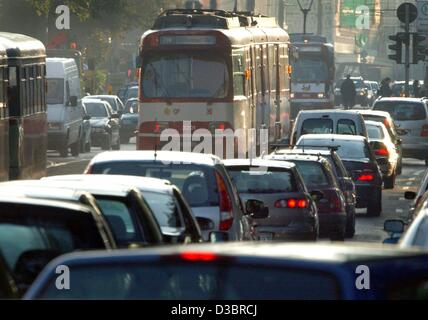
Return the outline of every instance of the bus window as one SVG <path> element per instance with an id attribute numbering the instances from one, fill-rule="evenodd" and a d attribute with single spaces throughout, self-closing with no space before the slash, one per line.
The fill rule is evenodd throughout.
<path id="1" fill-rule="evenodd" d="M 244 96 L 246 95 L 245 88 L 245 68 L 246 70 L 245 61 L 245 52 L 241 51 L 243 52 L 237 52 L 237 53 L 233 55 L 233 65 L 234 87 L 234 95 L 237 96 Z"/>

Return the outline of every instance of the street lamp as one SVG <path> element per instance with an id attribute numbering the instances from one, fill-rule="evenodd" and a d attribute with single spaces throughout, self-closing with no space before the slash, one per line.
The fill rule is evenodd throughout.
<path id="1" fill-rule="evenodd" d="M 304 16 L 303 25 L 303 33 L 306 34 L 306 28 L 307 16 L 308 14 L 311 10 L 314 0 L 297 0 L 299 6 Z"/>

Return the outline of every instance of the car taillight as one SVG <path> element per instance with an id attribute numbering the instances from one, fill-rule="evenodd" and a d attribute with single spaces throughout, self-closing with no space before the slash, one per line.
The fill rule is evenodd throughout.
<path id="1" fill-rule="evenodd" d="M 422 127 L 421 136 L 426 137 L 428 137 L 428 125 L 425 125 Z"/>
<path id="2" fill-rule="evenodd" d="M 156 122 L 154 126 L 154 133 L 160 133 L 161 129 L 161 127 L 160 123 Z"/>
<path id="3" fill-rule="evenodd" d="M 224 179 L 216 172 L 216 179 L 218 190 L 219 197 L 220 217 L 220 224 L 219 229 L 222 231 L 226 231 L 230 229 L 233 223 L 233 206 L 229 195 L 227 189 Z"/>
<path id="4" fill-rule="evenodd" d="M 357 179 L 359 181 L 373 181 L 374 179 L 374 175 L 373 173 L 363 172 L 365 173 L 361 173 Z"/>
<path id="5" fill-rule="evenodd" d="M 378 149 L 374 151 L 375 153 L 375 155 L 382 156 L 389 156 L 389 153 L 387 149 L 385 148 L 380 148 L 382 149 Z"/>
<path id="6" fill-rule="evenodd" d="M 335 192 L 331 194 L 330 201 L 330 206 L 331 212 L 340 212 L 344 211 L 344 208 L 343 203 L 341 198 L 337 192 Z"/>
<path id="7" fill-rule="evenodd" d="M 216 260 L 217 258 L 215 254 L 210 252 L 184 252 L 180 254 L 181 259 L 189 261 L 203 261 L 207 262 Z"/>
<path id="8" fill-rule="evenodd" d="M 298 208 L 307 208 L 308 206 L 308 201 L 305 199 L 296 199 L 290 198 L 292 199 L 282 199 L 275 202 L 275 208 L 293 208 L 291 209 Z"/>

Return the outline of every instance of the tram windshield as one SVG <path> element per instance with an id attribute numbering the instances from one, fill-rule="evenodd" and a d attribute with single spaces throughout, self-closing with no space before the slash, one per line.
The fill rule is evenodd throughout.
<path id="1" fill-rule="evenodd" d="M 148 56 L 144 61 L 142 80 L 143 96 L 148 98 L 224 98 L 228 96 L 230 84 L 230 78 L 227 64 L 224 59 L 213 53 L 204 51 L 206 52 L 194 52 L 184 53 L 170 52 Z"/>

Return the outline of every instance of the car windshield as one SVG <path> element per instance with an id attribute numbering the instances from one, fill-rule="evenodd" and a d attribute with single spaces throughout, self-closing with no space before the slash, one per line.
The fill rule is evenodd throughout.
<path id="1" fill-rule="evenodd" d="M 373 108 L 375 110 L 384 111 L 388 112 L 395 121 L 408 121 L 425 120 L 427 116 L 425 109 L 425 105 L 422 103 L 407 102 L 395 101 L 382 101 L 375 104 Z"/>
<path id="2" fill-rule="evenodd" d="M 184 264 L 171 262 L 155 265 L 133 264 L 125 262 L 120 265 L 106 264 L 102 265 L 74 266 L 73 271 L 73 284 L 69 290 L 58 290 L 55 285 L 55 278 L 51 278 L 49 283 L 39 298 L 46 299 L 102 299 L 117 300 L 127 299 L 162 300 L 260 300 L 269 299 L 277 300 L 290 299 L 337 299 L 339 295 L 339 287 L 334 277 L 326 273 L 294 268 L 277 268 L 266 265 L 258 266 L 218 264 L 203 264 L 195 262 Z"/>
<path id="3" fill-rule="evenodd" d="M 0 216 L 0 251 L 2 252 L 8 266 L 12 270 L 17 270 L 21 263 L 25 263 L 25 258 L 38 251 L 49 251 L 58 255 L 76 250 L 95 249 L 101 249 L 105 248 L 103 241 L 97 228 L 95 220 L 91 217 L 89 213 L 84 214 L 53 207 L 44 207 L 28 206 L 20 204 L 2 204 L 2 208 Z"/>
<path id="4" fill-rule="evenodd" d="M 333 121 L 330 119 L 308 119 L 303 122 L 301 134 L 303 135 L 308 134 L 328 134 L 333 133 Z"/>
<path id="5" fill-rule="evenodd" d="M 367 129 L 368 133 L 369 139 L 374 140 L 381 140 L 384 138 L 384 134 L 382 128 L 379 126 L 374 125 L 370 124 L 366 124 Z"/>
<path id="6" fill-rule="evenodd" d="M 180 53 L 160 53 L 147 57 L 143 70 L 142 78 L 143 96 L 146 98 L 226 98 L 229 92 L 230 83 L 229 70 L 225 60 L 220 56 L 210 52 L 202 51 L 204 52 Z"/>
<path id="7" fill-rule="evenodd" d="M 342 140 L 333 142 L 329 140 L 313 139 L 309 139 L 304 137 L 304 136 L 298 141 L 297 146 L 301 147 L 306 145 L 312 148 L 317 148 L 314 146 L 331 146 L 333 147 L 338 146 L 337 154 L 343 159 L 352 160 L 357 160 L 370 159 L 370 152 L 364 142 L 360 141 L 348 141 Z"/>
<path id="8" fill-rule="evenodd" d="M 48 89 L 47 90 L 46 101 L 48 105 L 63 104 L 64 102 L 64 79 L 57 79 L 49 78 L 51 79 L 47 79 L 47 85 Z"/>
<path id="9" fill-rule="evenodd" d="M 295 192 L 298 190 L 292 172 L 288 170 L 283 170 L 271 168 L 268 171 L 264 170 L 251 170 L 247 167 L 228 167 L 228 170 L 237 187 L 239 193 L 272 193 Z"/>
<path id="10" fill-rule="evenodd" d="M 96 99 L 100 99 L 100 100 L 108 102 L 109 104 L 115 112 L 117 111 L 117 107 L 116 100 L 114 98 L 104 97 L 95 97 Z"/>
<path id="11" fill-rule="evenodd" d="M 86 110 L 87 114 L 94 118 L 106 118 L 109 116 L 108 113 L 107 109 L 103 103 L 96 103 L 90 102 L 86 102 L 84 103 Z"/>
<path id="12" fill-rule="evenodd" d="M 331 183 L 321 163 L 314 161 L 302 161 L 290 159 L 290 160 L 286 159 L 289 162 L 295 163 L 303 179 L 306 186 L 311 189 L 316 189 L 324 187 L 330 187 Z"/>
<path id="13" fill-rule="evenodd" d="M 175 199 L 171 194 L 163 193 L 159 193 L 147 191 L 143 191 L 143 195 L 147 203 L 153 212 L 158 222 L 161 227 L 170 227 L 175 228 L 182 227 L 182 222 L 180 218 L 179 208 Z"/>
<path id="14" fill-rule="evenodd" d="M 159 178 L 168 180 L 179 188 L 191 207 L 203 207 L 216 206 L 218 203 L 217 187 L 213 171 L 206 167 L 197 165 L 190 165 L 179 163 L 162 164 L 162 162 L 144 161 L 122 161 L 118 162 L 104 163 L 93 164 L 93 174 L 105 174 L 128 175 Z"/>

